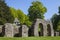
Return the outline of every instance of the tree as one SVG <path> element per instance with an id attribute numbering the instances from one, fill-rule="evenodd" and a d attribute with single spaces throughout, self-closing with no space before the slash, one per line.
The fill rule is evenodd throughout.
<path id="1" fill-rule="evenodd" d="M 18 18 L 19 19 L 21 24 L 26 24 L 27 26 L 31 26 L 31 22 L 29 21 L 29 17 L 22 12 L 21 10 L 17 10 Z"/>
<path id="2" fill-rule="evenodd" d="M 17 18 L 18 17 L 17 12 L 18 11 L 14 8 L 10 7 L 11 14 L 12 14 L 14 18 Z"/>
<path id="3" fill-rule="evenodd" d="M 23 24 L 25 21 L 25 14 L 19 9 L 17 10 L 11 7 L 10 6 L 11 14 L 12 14 L 14 18 L 18 18 L 21 24 Z"/>
<path id="4" fill-rule="evenodd" d="M 14 18 L 18 18 L 20 22 L 20 24 L 26 24 L 27 26 L 31 26 L 31 22 L 29 21 L 29 17 L 23 13 L 20 9 L 17 10 L 11 7 L 10 6 L 11 14 L 12 14 Z"/>
<path id="5" fill-rule="evenodd" d="M 12 15 L 11 14 L 10 9 L 7 5 L 4 0 L 2 1 L 0 0 L 0 23 L 1 21 L 0 25 L 2 22 L 2 24 L 7 23 L 12 23 L 14 19 Z"/>
<path id="6" fill-rule="evenodd" d="M 25 21 L 25 15 L 22 11 L 18 9 L 17 12 L 18 18 L 21 24 L 23 24 Z"/>
<path id="7" fill-rule="evenodd" d="M 32 24 L 31 20 L 30 22 L 29 19 L 29 18 L 26 14 L 25 17 L 25 23 L 29 28 Z"/>
<path id="8" fill-rule="evenodd" d="M 58 17 L 58 15 L 56 14 L 54 14 L 51 19 L 51 22 L 52 20 L 54 30 L 57 30 L 57 25 L 58 21 L 57 23 Z"/>
<path id="9" fill-rule="evenodd" d="M 57 31 L 60 31 L 60 19 L 57 25 Z"/>
<path id="10" fill-rule="evenodd" d="M 59 11 L 58 12 L 60 16 L 60 5 L 59 7 Z"/>
<path id="11" fill-rule="evenodd" d="M 28 12 L 28 15 L 30 19 L 30 21 L 32 21 L 37 18 L 41 19 L 45 18 L 44 17 L 45 12 L 47 12 L 46 6 L 45 8 L 42 3 L 38 1 L 34 1 L 33 3 L 32 1 L 32 4 L 28 10 L 29 14 Z"/>
<path id="12" fill-rule="evenodd" d="M 5 0 L 0 0 L 1 1 L 5 2 Z"/>
<path id="13" fill-rule="evenodd" d="M 52 20 L 54 30 L 60 30 L 60 6 L 59 9 L 59 13 L 58 11 L 59 14 L 58 15 L 56 14 L 53 15 L 51 19 L 51 22 Z"/>

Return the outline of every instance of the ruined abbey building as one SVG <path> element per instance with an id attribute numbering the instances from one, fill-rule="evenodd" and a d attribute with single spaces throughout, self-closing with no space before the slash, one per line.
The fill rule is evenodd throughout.
<path id="1" fill-rule="evenodd" d="M 4 25 L 0 25 L 0 37 L 24 37 L 37 36 L 59 36 L 60 34 L 60 32 L 54 31 L 53 26 L 51 21 L 47 21 L 42 19 L 35 19 L 35 20 L 29 29 L 26 25 L 20 25 L 19 21 L 16 17 L 13 24 L 9 23 L 5 23 Z M 40 31 L 37 30 L 40 29 Z"/>

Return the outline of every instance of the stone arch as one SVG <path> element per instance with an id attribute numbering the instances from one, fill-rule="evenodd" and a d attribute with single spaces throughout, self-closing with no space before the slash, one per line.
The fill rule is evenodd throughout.
<path id="1" fill-rule="evenodd" d="M 31 29 L 30 33 L 31 31 L 31 36 L 39 36 L 38 29 L 39 24 L 42 23 L 43 25 L 43 30 L 41 31 L 44 31 L 40 34 L 42 35 L 43 34 L 43 36 L 47 36 L 47 32 L 46 21 L 42 19 L 36 19 L 32 25 L 30 31 Z"/>
<path id="2" fill-rule="evenodd" d="M 38 32 L 39 32 L 39 36 L 43 36 L 43 24 L 41 23 L 39 23 Z M 39 31 L 39 29 L 40 29 L 40 30 Z"/>
<path id="3" fill-rule="evenodd" d="M 51 28 L 50 24 L 47 24 L 47 35 L 50 36 L 51 36 Z"/>
<path id="4" fill-rule="evenodd" d="M 54 31 L 53 26 L 51 21 L 47 21 L 47 29 L 50 29 L 46 32 L 48 32 L 47 36 L 54 36 Z"/>

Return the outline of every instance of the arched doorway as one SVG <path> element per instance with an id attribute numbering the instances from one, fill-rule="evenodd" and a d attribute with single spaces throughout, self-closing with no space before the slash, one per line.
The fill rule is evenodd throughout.
<path id="1" fill-rule="evenodd" d="M 40 22 L 38 30 L 39 34 L 39 36 L 43 36 L 43 24 L 41 23 Z"/>
<path id="2" fill-rule="evenodd" d="M 51 27 L 49 23 L 47 26 L 47 36 L 51 36 Z"/>

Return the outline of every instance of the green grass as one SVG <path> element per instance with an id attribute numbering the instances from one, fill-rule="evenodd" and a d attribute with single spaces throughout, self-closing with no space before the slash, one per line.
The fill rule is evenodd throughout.
<path id="1" fill-rule="evenodd" d="M 60 37 L 16 37 L 10 38 L 4 37 L 0 37 L 0 40 L 60 40 Z"/>

